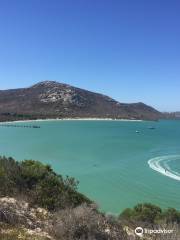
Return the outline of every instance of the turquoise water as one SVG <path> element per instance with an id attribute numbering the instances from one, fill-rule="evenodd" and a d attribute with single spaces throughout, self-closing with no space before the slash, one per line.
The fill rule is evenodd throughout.
<path id="1" fill-rule="evenodd" d="M 33 159 L 41 161 L 45 163 L 50 163 L 56 172 L 66 175 L 73 176 L 80 181 L 79 187 L 79 191 L 84 193 L 96 202 L 104 212 L 120 213 L 124 208 L 131 207 L 140 202 L 151 202 L 162 207 L 174 207 L 180 210 L 180 125 L 180 121 L 140 122 L 116 121 L 43 121 L 35 124 L 42 126 L 40 129 L 24 128 L 0 127 L 0 154 L 13 157 L 18 160 Z M 153 130 L 147 128 L 152 126 L 156 128 Z M 16 123 L 20 125 L 32 123 Z M 137 129 L 140 133 L 135 133 Z"/>

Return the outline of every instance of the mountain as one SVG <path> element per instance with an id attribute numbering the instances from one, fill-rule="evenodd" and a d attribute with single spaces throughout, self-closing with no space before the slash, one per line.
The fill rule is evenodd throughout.
<path id="1" fill-rule="evenodd" d="M 153 108 L 142 103 L 133 103 L 131 104 L 121 103 L 107 96 L 78 88 L 65 84 L 53 81 L 44 81 L 27 88 L 4 90 L 0 91 L 0 121 L 10 120 L 25 119 L 50 118 L 101 118 L 134 119 L 156 120 L 161 118 L 162 114 Z"/>

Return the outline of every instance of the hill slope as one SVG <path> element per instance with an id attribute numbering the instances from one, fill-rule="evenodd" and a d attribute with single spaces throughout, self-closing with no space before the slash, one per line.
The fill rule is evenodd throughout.
<path id="1" fill-rule="evenodd" d="M 123 227 L 119 221 L 111 221 L 111 219 L 99 212 L 95 204 L 85 196 L 77 191 L 77 186 L 78 182 L 73 178 L 69 177 L 64 178 L 60 175 L 54 172 L 50 165 L 45 165 L 37 161 L 29 160 L 18 162 L 11 158 L 0 157 L 0 240 L 16 240 L 20 239 L 27 240 L 108 240 L 127 240 L 127 234 L 123 231 Z"/>
<path id="2" fill-rule="evenodd" d="M 130 104 L 120 103 L 109 97 L 104 95 L 92 92 L 78 88 L 65 84 L 60 83 L 53 81 L 44 81 L 27 88 L 7 90 L 0 90 L 0 120 L 26 119 L 47 118 L 55 118 L 53 117 L 62 118 L 86 118 L 90 117 L 107 118 L 114 118 L 139 119 L 156 120 L 161 117 L 161 113 L 151 107 L 146 105 L 142 103 L 136 103 Z"/>
<path id="3" fill-rule="evenodd" d="M 176 112 L 166 112 L 162 114 L 164 114 L 164 118 L 167 119 L 175 119 L 179 120 L 180 118 L 180 112 L 178 111 Z"/>

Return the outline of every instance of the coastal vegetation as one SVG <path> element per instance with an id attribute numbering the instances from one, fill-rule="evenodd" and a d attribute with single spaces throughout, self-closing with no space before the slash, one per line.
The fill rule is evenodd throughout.
<path id="1" fill-rule="evenodd" d="M 149 203 L 143 203 L 145 204 L 140 204 L 136 205 L 133 209 L 129 208 L 125 209 L 120 215 L 120 219 L 126 220 L 130 222 L 142 222 L 145 224 L 159 224 L 163 223 L 167 224 L 174 223 L 180 224 L 180 212 L 173 208 L 169 208 L 164 210 L 157 206 Z"/>
<path id="2" fill-rule="evenodd" d="M 75 207 L 83 203 L 91 203 L 91 201 L 81 193 L 77 192 L 77 188 L 78 182 L 74 178 L 70 177 L 63 178 L 62 176 L 55 173 L 49 165 L 44 165 L 38 161 L 28 160 L 20 162 L 15 161 L 13 158 L 0 157 L 0 196 L 4 197 L 6 196 L 15 197 L 20 195 L 25 197 L 28 201 L 34 205 L 40 206 L 50 210 L 62 209 L 66 207 Z"/>
<path id="3" fill-rule="evenodd" d="M 29 160 L 18 162 L 12 158 L 0 157 L 0 239 L 7 240 L 11 239 L 15 240 L 20 238 L 25 239 L 35 239 L 39 240 L 52 239 L 72 240 L 81 239 L 102 239 L 106 240 L 111 239 L 127 239 L 126 234 L 123 230 L 121 225 L 118 221 L 114 222 L 111 218 L 107 218 L 104 214 L 98 212 L 96 205 L 85 196 L 77 191 L 78 182 L 74 178 L 70 177 L 63 178 L 62 176 L 55 173 L 49 165 L 44 165 L 37 161 Z"/>
<path id="4" fill-rule="evenodd" d="M 12 240 L 22 239 L 27 240 L 31 239 L 38 240 L 97 240 L 124 240 L 137 239 L 133 231 L 137 226 L 148 227 L 151 229 L 164 228 L 175 229 L 172 238 L 162 238 L 159 236 L 144 237 L 144 239 L 173 239 L 175 240 L 179 238 L 180 216 L 180 212 L 171 208 L 163 210 L 159 207 L 149 203 L 139 204 L 132 209 L 126 209 L 118 216 L 108 215 L 99 211 L 95 203 L 85 196 L 78 192 L 78 181 L 71 177 L 64 178 L 60 175 L 54 172 L 50 165 L 45 165 L 38 161 L 30 160 L 19 162 L 12 158 L 0 157 L 0 240 Z"/>

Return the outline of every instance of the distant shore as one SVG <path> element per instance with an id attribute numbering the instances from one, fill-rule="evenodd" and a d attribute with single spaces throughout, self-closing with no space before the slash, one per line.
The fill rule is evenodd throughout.
<path id="1" fill-rule="evenodd" d="M 0 122 L 1 123 L 18 123 L 31 122 L 35 122 L 52 121 L 123 121 L 136 122 L 140 122 L 144 120 L 132 119 L 121 119 L 105 118 L 57 118 L 51 119 L 51 118 L 49 119 L 43 119 L 27 120 L 22 120 L 8 121 Z"/>

